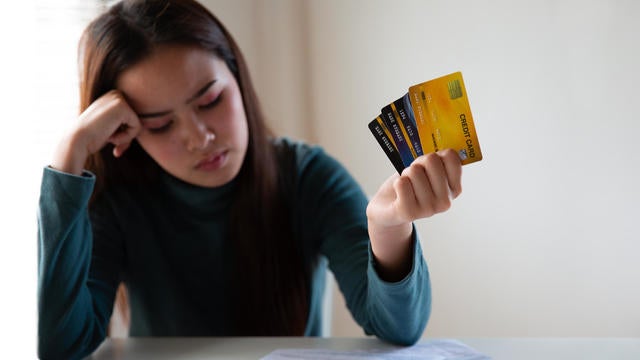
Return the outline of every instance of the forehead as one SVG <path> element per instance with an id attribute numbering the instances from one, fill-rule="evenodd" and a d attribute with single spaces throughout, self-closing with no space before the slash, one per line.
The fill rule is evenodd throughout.
<path id="1" fill-rule="evenodd" d="M 165 103 L 171 99 L 187 97 L 211 80 L 226 81 L 232 75 L 224 62 L 211 52 L 196 47 L 163 45 L 155 49 L 149 55 L 120 74 L 117 80 L 116 87 L 126 95 L 132 102 L 151 105 L 156 102 Z"/>

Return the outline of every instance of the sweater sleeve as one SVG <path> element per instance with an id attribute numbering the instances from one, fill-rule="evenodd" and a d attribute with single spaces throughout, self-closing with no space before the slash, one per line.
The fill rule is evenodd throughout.
<path id="1" fill-rule="evenodd" d="M 345 169 L 334 159 L 316 147 L 306 151 L 299 159 L 298 167 L 299 171 L 298 206 L 307 236 L 313 238 L 320 251 L 328 260 L 329 266 L 346 301 L 347 306 L 356 322 L 363 328 L 365 333 L 393 343 L 407 345 L 415 343 L 422 335 L 430 314 L 431 298 L 429 275 L 415 229 L 412 234 L 413 254 L 410 273 L 400 281 L 391 283 L 383 280 L 378 276 L 368 237 L 366 213 L 367 199 L 360 187 Z"/>
<path id="2" fill-rule="evenodd" d="M 91 353 L 105 338 L 107 325 L 112 311 L 116 288 L 118 283 L 117 269 L 119 256 L 116 242 L 101 252 L 110 256 L 94 257 L 93 232 L 88 209 L 88 205 L 95 182 L 94 174 L 87 172 L 80 176 L 63 173 L 47 167 L 44 171 L 42 180 L 38 214 L 38 351 L 40 359 L 74 359 L 83 357 Z"/>

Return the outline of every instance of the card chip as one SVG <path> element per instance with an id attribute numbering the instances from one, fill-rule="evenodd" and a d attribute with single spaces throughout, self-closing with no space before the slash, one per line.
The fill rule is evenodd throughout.
<path id="1" fill-rule="evenodd" d="M 462 97 L 462 91 L 459 80 L 455 79 L 456 80 L 449 81 L 447 84 L 450 97 L 451 100 Z"/>

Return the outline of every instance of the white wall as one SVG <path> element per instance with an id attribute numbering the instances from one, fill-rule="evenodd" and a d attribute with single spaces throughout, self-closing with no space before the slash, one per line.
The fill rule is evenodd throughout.
<path id="1" fill-rule="evenodd" d="M 255 66 L 257 85 L 270 114 L 288 108 L 268 104 L 281 89 L 287 100 L 306 102 L 310 124 L 302 131 L 284 125 L 284 133 L 316 140 L 351 170 L 370 196 L 393 170 L 365 127 L 381 107 L 403 94 L 410 85 L 459 70 L 463 72 L 485 160 L 464 168 L 464 192 L 448 213 L 417 222 L 433 282 L 433 313 L 425 336 L 640 336 L 640 267 L 635 260 L 640 251 L 635 220 L 638 214 L 640 171 L 635 149 L 640 122 L 636 120 L 634 102 L 638 94 L 640 49 L 639 4 L 632 1 L 415 1 L 351 0 L 304 1 L 287 10 L 288 1 L 275 1 L 277 12 L 264 2 L 256 0 L 259 22 L 274 24 L 258 30 L 253 41 L 261 44 L 257 54 L 270 61 Z M 293 61 L 289 56 L 300 56 L 307 71 L 291 83 L 264 81 L 286 75 L 278 61 Z M 334 319 L 334 334 L 351 336 L 363 334 L 339 308 Z M 304 36 L 303 55 L 277 41 L 285 36 Z M 297 115 L 287 116 L 286 110 L 274 118 L 277 124 L 295 123 Z M 246 24 L 246 20 L 229 18 L 224 21 Z M 292 23 L 291 16 L 303 18 L 303 23 Z"/>
<path id="2" fill-rule="evenodd" d="M 35 141 L 33 127 L 33 107 L 38 98 L 35 94 L 34 68 L 29 61 L 34 58 L 33 39 L 33 19 L 34 7 L 32 3 L 22 1 L 5 7 L 0 13 L 0 42 L 2 46 L 0 61 L 0 122 L 2 126 L 0 133 L 0 281 L 2 288 L 0 298 L 0 336 L 2 343 L 0 350 L 0 358 L 35 358 L 36 290 L 36 240 L 35 209 L 37 198 L 35 187 L 38 182 L 33 160 L 32 151 Z"/>

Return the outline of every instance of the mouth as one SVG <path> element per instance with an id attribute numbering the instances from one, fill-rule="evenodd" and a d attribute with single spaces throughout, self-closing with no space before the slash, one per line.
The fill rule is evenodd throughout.
<path id="1" fill-rule="evenodd" d="M 195 168 L 198 170 L 207 171 L 211 171 L 216 170 L 223 166 L 226 162 L 228 155 L 228 149 L 223 151 L 219 151 L 207 156 L 197 163 Z"/>

